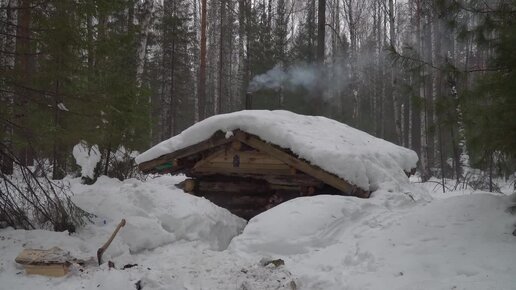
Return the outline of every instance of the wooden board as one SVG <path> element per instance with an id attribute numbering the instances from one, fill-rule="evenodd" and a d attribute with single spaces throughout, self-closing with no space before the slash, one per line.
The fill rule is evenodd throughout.
<path id="1" fill-rule="evenodd" d="M 25 249 L 15 258 L 15 262 L 24 265 L 29 265 L 60 264 L 70 262 L 85 262 L 74 258 L 67 252 L 58 247 L 54 247 L 50 249 Z"/>
<path id="2" fill-rule="evenodd" d="M 26 274 L 31 275 L 33 274 L 54 277 L 60 277 L 64 276 L 68 273 L 69 269 L 69 265 L 67 264 L 52 264 L 48 265 L 25 265 Z"/>
<path id="3" fill-rule="evenodd" d="M 25 268 L 27 274 L 35 274 L 56 277 L 63 276 L 67 274 L 69 267 L 73 263 L 84 264 L 85 261 L 74 258 L 67 252 L 57 247 L 55 247 L 47 250 L 39 249 L 25 249 L 15 258 L 15 262 L 22 264 Z"/>
<path id="4" fill-rule="evenodd" d="M 267 174 L 284 175 L 290 175 L 295 173 L 290 166 L 279 160 L 265 153 L 256 151 L 236 151 L 225 148 L 210 155 L 197 162 L 193 169 L 194 172 L 201 173 L 226 174 L 236 173 L 243 174 L 256 174 L 263 175 Z"/>

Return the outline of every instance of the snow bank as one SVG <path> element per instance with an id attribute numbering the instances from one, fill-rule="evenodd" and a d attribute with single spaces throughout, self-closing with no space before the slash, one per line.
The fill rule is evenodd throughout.
<path id="1" fill-rule="evenodd" d="M 378 213 L 383 214 L 388 208 L 401 208 L 415 205 L 416 201 L 425 202 L 426 194 L 419 195 L 413 194 L 391 193 L 387 191 L 377 192 L 369 199 L 359 199 L 347 196 L 327 195 L 321 195 L 297 198 L 283 203 L 251 219 L 241 235 L 235 237 L 230 246 L 231 249 L 246 253 L 257 253 L 261 255 L 289 255 L 306 253 L 318 248 L 323 248 L 335 244 L 348 237 L 342 234 L 350 229 L 378 222 Z"/>
<path id="2" fill-rule="evenodd" d="M 36 230 L 32 231 L 0 229 L 0 289 L 104 290 L 121 289 L 135 289 L 138 282 L 147 290 L 183 289 L 188 290 L 213 289 L 242 289 L 255 290 L 292 289 L 292 280 L 300 290 L 383 289 L 515 289 L 516 256 L 514 231 L 516 216 L 506 209 L 516 204 L 516 195 L 509 196 L 478 193 L 429 200 L 414 187 L 397 192 L 387 187 L 374 193 L 369 200 L 338 196 L 319 196 L 298 198 L 284 203 L 252 219 L 242 234 L 231 240 L 228 250 L 216 251 L 243 227 L 243 221 L 206 201 L 183 193 L 172 186 L 182 178 L 164 176 L 144 182 L 133 180 L 122 182 L 103 177 L 94 185 L 81 185 L 79 178 L 71 181 L 77 202 L 98 216 L 94 223 L 73 234 Z M 23 247 L 48 249 L 54 246 L 60 247 L 78 258 L 93 259 L 90 266 L 80 270 L 75 266 L 66 277 L 58 278 L 24 275 L 21 267 L 13 261 Z M 122 217 L 127 218 L 127 225 L 120 232 L 104 255 L 104 259 L 113 261 L 117 269 L 108 269 L 106 262 L 98 268 L 95 264 L 97 249 L 104 243 Z M 265 267 L 260 262 L 264 258 L 283 259 L 286 265 Z M 128 269 L 121 268 L 128 263 L 138 265 Z"/>
<path id="3" fill-rule="evenodd" d="M 197 123 L 176 136 L 162 142 L 136 157 L 136 162 L 141 163 L 192 145 L 208 139 L 217 131 L 229 132 L 238 129 L 258 136 L 262 139 L 279 146 L 290 150 L 302 158 L 364 189 L 373 191 L 379 188 L 384 182 L 393 181 L 402 184 L 407 182 L 407 178 L 404 172 L 416 167 L 418 158 L 415 152 L 375 137 L 342 123 L 323 117 L 300 115 L 286 111 L 249 110 L 214 116 Z"/>
<path id="4" fill-rule="evenodd" d="M 120 232 L 121 243 L 127 246 L 131 253 L 149 250 L 180 240 L 201 241 L 207 244 L 214 250 L 224 249 L 232 238 L 240 232 L 245 225 L 245 221 L 233 215 L 228 211 L 213 204 L 205 199 L 186 194 L 174 186 L 182 179 L 177 177 L 163 176 L 144 183 L 134 179 L 122 181 L 101 176 L 94 185 L 90 186 L 75 184 L 71 190 L 82 193 L 74 196 L 74 200 L 78 206 L 89 212 L 93 213 L 97 216 L 96 223 L 109 232 L 113 230 L 115 225 L 124 217 L 128 224 Z"/>
<path id="5" fill-rule="evenodd" d="M 248 258 L 270 255 L 284 259 L 293 275 L 298 278 L 300 289 L 384 289 L 386 284 L 392 289 L 512 289 L 516 282 L 514 275 L 516 254 L 514 246 L 516 239 L 512 234 L 516 220 L 506 209 L 515 201 L 506 196 L 483 193 L 451 197 L 443 200 L 419 201 L 413 195 L 384 192 L 366 200 L 339 196 L 325 196 L 303 197 L 286 202 L 253 218 L 243 232 L 230 243 L 229 250 Z"/>

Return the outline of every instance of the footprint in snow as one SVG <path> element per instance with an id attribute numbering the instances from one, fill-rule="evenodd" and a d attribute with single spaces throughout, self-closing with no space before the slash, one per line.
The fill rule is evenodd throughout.
<path id="1" fill-rule="evenodd" d="M 468 277 L 475 276 L 479 274 L 479 272 L 475 270 L 467 269 L 460 269 L 456 271 L 457 275 L 462 275 Z"/>

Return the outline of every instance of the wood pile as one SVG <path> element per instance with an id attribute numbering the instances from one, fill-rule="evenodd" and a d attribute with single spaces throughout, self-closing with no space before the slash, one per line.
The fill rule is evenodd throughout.
<path id="1" fill-rule="evenodd" d="M 68 273 L 70 265 L 73 263 L 84 265 L 85 261 L 72 257 L 69 252 L 66 252 L 58 247 L 54 247 L 48 250 L 38 249 L 24 249 L 16 258 L 14 261 L 24 266 L 27 274 L 33 274 L 56 277 L 64 276 Z"/>

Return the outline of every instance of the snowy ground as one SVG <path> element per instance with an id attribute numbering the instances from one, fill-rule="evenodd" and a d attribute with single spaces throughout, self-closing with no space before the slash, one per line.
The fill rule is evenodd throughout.
<path id="1" fill-rule="evenodd" d="M 508 208 L 516 203 L 516 196 L 465 191 L 444 193 L 434 183 L 414 184 L 401 192 L 384 187 L 369 199 L 335 196 L 319 196 L 294 199 L 256 217 L 244 228 L 245 222 L 204 199 L 185 194 L 173 186 L 181 179 L 177 177 L 160 177 L 143 182 L 135 180 L 120 181 L 102 178 L 92 186 L 80 185 L 77 179 L 71 181 L 77 205 L 97 215 L 94 223 L 74 234 L 6 229 L 0 230 L 0 289 L 136 289 L 137 280 L 146 289 L 293 289 L 294 282 L 298 289 L 516 289 L 516 237 L 512 235 L 516 222 L 516 215 L 511 215 Z M 122 217 L 128 221 L 105 254 L 104 259 L 113 261 L 118 269 L 108 269 L 106 263 L 99 267 L 93 264 L 84 269 L 75 268 L 64 279 L 25 275 L 14 259 L 23 248 L 47 248 L 58 246 L 81 258 L 94 257 L 97 249 L 103 244 Z M 284 259 L 285 266 L 263 266 L 263 259 Z M 130 262 L 139 266 L 123 270 L 119 269 Z"/>

